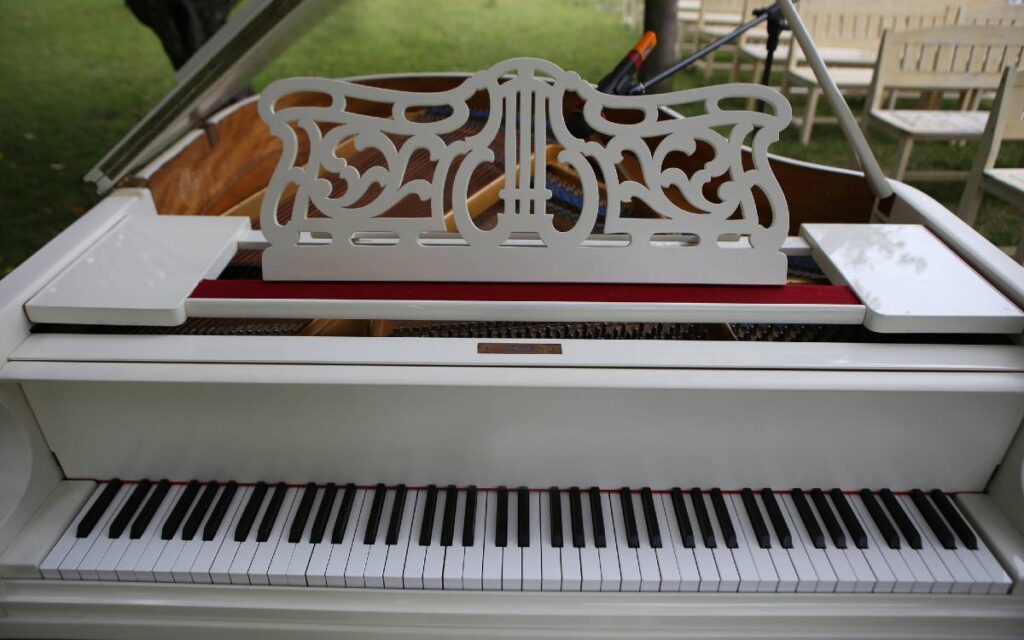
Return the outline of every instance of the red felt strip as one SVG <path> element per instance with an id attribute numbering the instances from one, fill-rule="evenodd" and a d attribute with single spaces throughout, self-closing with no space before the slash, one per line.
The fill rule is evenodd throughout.
<path id="1" fill-rule="evenodd" d="M 508 302 L 515 301 L 550 302 L 702 303 L 788 305 L 858 305 L 860 301 L 847 286 L 792 284 L 777 286 L 726 286 L 657 284 L 491 283 L 431 282 L 273 282 L 258 280 L 202 280 L 191 294 L 190 298 L 225 299 L 417 300 Z"/>

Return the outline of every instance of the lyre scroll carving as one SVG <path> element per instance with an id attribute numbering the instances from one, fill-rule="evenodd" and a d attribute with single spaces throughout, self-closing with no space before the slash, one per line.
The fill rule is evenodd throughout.
<path id="1" fill-rule="evenodd" d="M 780 249 L 789 228 L 785 197 L 770 168 L 766 152 L 791 120 L 790 104 L 776 91 L 756 85 L 732 84 L 647 96 L 612 96 L 599 93 L 577 75 L 541 59 L 511 59 L 470 76 L 452 89 L 434 92 L 404 91 L 330 79 L 296 78 L 274 82 L 260 97 L 260 114 L 283 143 L 283 154 L 265 194 L 260 223 L 270 246 L 264 253 L 264 277 L 273 280 L 433 280 L 781 284 L 787 267 Z M 573 220 L 556 224 L 549 177 L 554 170 L 572 175 L 579 192 Z M 581 103 L 583 117 L 605 142 L 577 138 L 567 128 L 565 113 L 569 101 Z M 482 180 L 498 193 L 488 224 L 481 224 L 469 203 Z M 283 97 L 302 92 L 321 93 L 323 106 L 277 106 Z M 683 118 L 666 117 L 663 106 L 700 103 L 705 113 Z M 710 149 L 713 156 L 695 170 L 678 167 L 673 159 Z M 765 114 L 727 106 L 753 97 L 766 103 Z M 624 123 L 604 118 L 605 110 L 632 111 L 634 122 Z M 626 210 L 638 203 L 651 215 L 628 215 Z M 374 109 L 348 110 L 356 102 Z"/>

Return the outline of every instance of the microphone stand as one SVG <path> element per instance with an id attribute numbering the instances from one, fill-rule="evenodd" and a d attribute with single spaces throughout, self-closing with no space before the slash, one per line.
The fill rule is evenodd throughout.
<path id="1" fill-rule="evenodd" d="M 763 23 L 767 23 L 768 37 L 766 44 L 767 54 L 764 68 L 761 79 L 761 84 L 768 86 L 775 52 L 781 32 L 787 27 L 779 5 L 775 3 L 769 6 L 757 9 L 753 13 L 755 18 L 741 25 L 729 33 L 718 38 L 644 82 L 639 82 L 624 88 L 624 94 L 633 95 L 642 94 L 650 87 L 690 67 L 695 63 L 723 46 L 732 42 L 746 32 Z M 763 112 L 764 106 L 763 101 L 759 101 L 758 110 Z"/>

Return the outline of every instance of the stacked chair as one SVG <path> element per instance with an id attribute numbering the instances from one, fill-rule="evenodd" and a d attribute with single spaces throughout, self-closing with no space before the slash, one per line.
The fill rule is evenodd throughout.
<path id="1" fill-rule="evenodd" d="M 975 225 L 980 204 L 985 194 L 992 194 L 1016 206 L 1019 212 L 1024 213 L 1024 158 L 1017 158 L 1016 167 L 996 167 L 1002 141 L 1015 140 L 1024 140 L 1024 71 L 1008 66 L 1003 72 L 996 96 L 982 136 L 980 145 L 967 181 L 958 210 L 958 215 L 970 224 Z M 1024 262 L 1024 234 L 1013 255 L 1017 261 Z"/>

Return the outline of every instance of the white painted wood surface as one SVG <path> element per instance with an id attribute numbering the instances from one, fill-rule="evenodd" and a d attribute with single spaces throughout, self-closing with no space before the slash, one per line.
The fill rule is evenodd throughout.
<path id="1" fill-rule="evenodd" d="M 186 320 L 185 300 L 201 279 L 216 276 L 234 255 L 238 240 L 250 227 L 248 218 L 196 216 L 131 216 L 109 231 L 25 305 L 28 318 L 34 322 L 175 326 Z"/>
<path id="2" fill-rule="evenodd" d="M 865 326 L 871 330 L 886 333 L 1018 333 L 1024 329 L 1024 313 L 977 273 L 924 227 L 916 225 L 895 225 L 807 224 L 802 226 L 802 233 L 811 245 L 813 256 L 834 282 L 843 282 L 850 286 L 866 306 Z"/>

